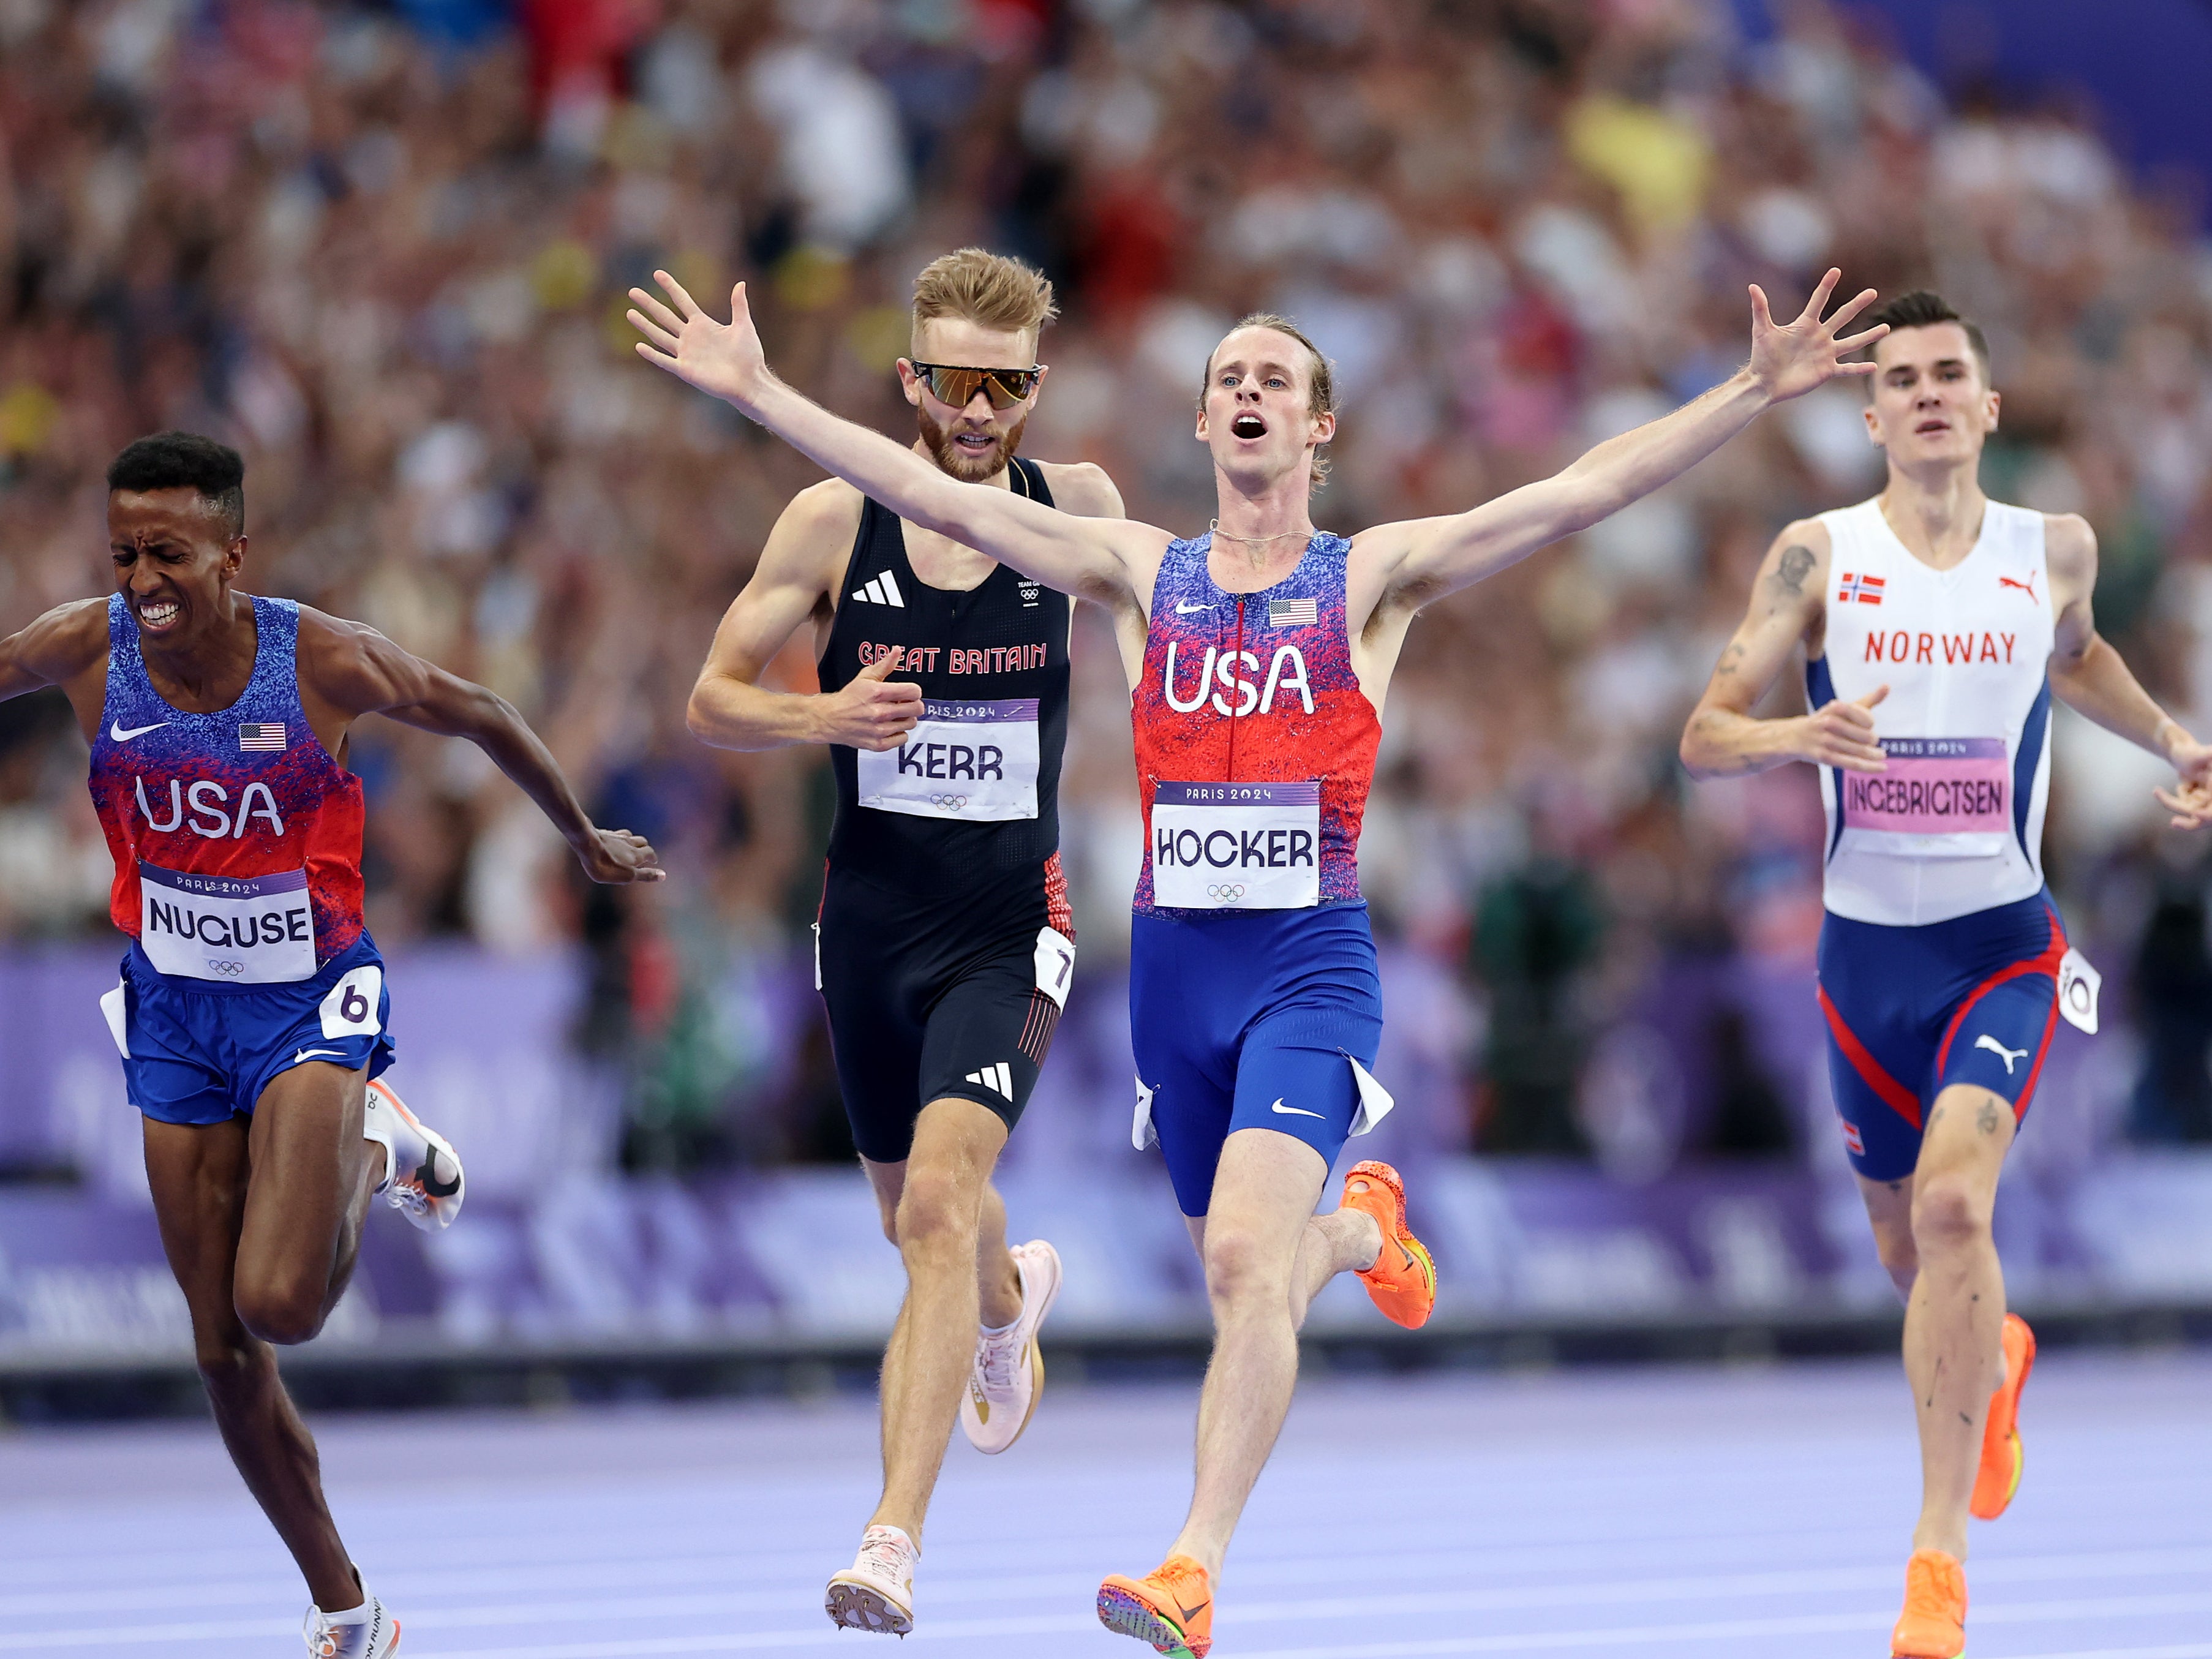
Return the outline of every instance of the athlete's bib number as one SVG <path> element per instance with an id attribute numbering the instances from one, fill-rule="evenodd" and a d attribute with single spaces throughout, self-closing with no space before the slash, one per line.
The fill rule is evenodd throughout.
<path id="1" fill-rule="evenodd" d="M 1319 782 L 1190 783 L 1162 781 L 1155 788 L 1152 819 L 1154 902 L 1175 908 L 1251 909 L 1308 908 L 1319 902 Z"/>
<path id="2" fill-rule="evenodd" d="M 925 702 L 923 717 L 898 749 L 883 751 L 857 750 L 858 801 L 862 806 L 904 814 L 966 821 L 1000 821 L 1036 817 L 1040 749 L 1037 698 L 973 702 Z"/>
<path id="3" fill-rule="evenodd" d="M 1989 851 L 1989 837 L 2011 832 L 2010 770 L 2003 739 L 1992 738 L 1890 738 L 1881 740 L 1888 766 L 1881 774 L 1841 772 L 1841 802 L 1844 828 L 1915 838 L 1914 854 L 1979 856 Z M 1971 836 L 1970 841 L 1930 842 L 1927 837 Z"/>
<path id="4" fill-rule="evenodd" d="M 208 876 L 172 871 L 141 861 L 138 866 L 142 898 L 140 945 L 151 966 L 165 975 L 240 984 L 290 982 L 312 978 L 317 970 L 313 924 L 304 870 L 249 878 Z"/>

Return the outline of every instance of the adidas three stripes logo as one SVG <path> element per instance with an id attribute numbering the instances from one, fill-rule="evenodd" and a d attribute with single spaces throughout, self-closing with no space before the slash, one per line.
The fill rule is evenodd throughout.
<path id="1" fill-rule="evenodd" d="M 855 600 L 872 602 L 893 607 L 904 608 L 903 598 L 890 571 L 885 570 L 852 592 L 851 598 Z"/>
<path id="2" fill-rule="evenodd" d="M 1006 1063 L 1000 1062 L 966 1074 L 965 1080 L 995 1091 L 1010 1101 L 1013 1098 L 1010 1069 Z"/>

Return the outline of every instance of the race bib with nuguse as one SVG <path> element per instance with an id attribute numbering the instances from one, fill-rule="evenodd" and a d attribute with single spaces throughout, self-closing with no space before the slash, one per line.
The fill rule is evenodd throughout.
<path id="1" fill-rule="evenodd" d="M 989 701 L 924 702 L 922 719 L 896 750 L 857 750 L 857 801 L 864 807 L 911 815 L 970 821 L 1000 821 L 1036 817 L 1040 754 L 1037 698 Z"/>
<path id="2" fill-rule="evenodd" d="M 142 896 L 140 946 L 154 969 L 166 975 L 234 984 L 282 983 L 311 979 L 317 971 L 313 922 L 304 869 L 245 878 L 179 872 L 141 861 L 137 866 Z"/>
<path id="3" fill-rule="evenodd" d="M 1993 738 L 1887 738 L 1881 740 L 1888 769 L 1881 774 L 1841 773 L 1841 804 L 1844 828 L 1918 836 L 1960 834 L 2007 834 L 2011 830 L 2010 771 L 2004 740 Z"/>
<path id="4" fill-rule="evenodd" d="M 1160 782 L 1156 787 L 1151 816 L 1154 903 L 1179 908 L 1254 909 L 1307 908 L 1319 902 L 1319 784 L 1312 781 L 1295 782 L 1210 783 Z"/>

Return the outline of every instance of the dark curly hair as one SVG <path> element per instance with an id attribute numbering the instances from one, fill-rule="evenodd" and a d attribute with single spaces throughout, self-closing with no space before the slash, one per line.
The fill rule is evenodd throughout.
<path id="1" fill-rule="evenodd" d="M 112 461 L 106 476 L 108 489 L 144 492 L 176 488 L 191 488 L 225 520 L 228 537 L 234 539 L 245 531 L 244 459 L 237 450 L 200 434 L 169 430 L 142 438 L 127 446 Z"/>

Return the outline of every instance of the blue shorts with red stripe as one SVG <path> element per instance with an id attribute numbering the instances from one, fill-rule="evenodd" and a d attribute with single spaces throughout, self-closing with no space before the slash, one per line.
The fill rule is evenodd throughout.
<path id="1" fill-rule="evenodd" d="M 2017 1121 L 2029 1106 L 2057 1018 L 2057 975 L 2069 945 L 2048 890 L 2025 899 L 1930 925 L 1882 926 L 1826 915 L 1818 950 L 1819 998 L 1827 1024 L 1831 1079 L 1851 1164 L 1868 1180 L 1894 1181 L 1913 1173 L 1917 1163 L 1925 1112 L 1943 1089 L 1961 1083 L 1987 1089 L 2011 1103 Z"/>

